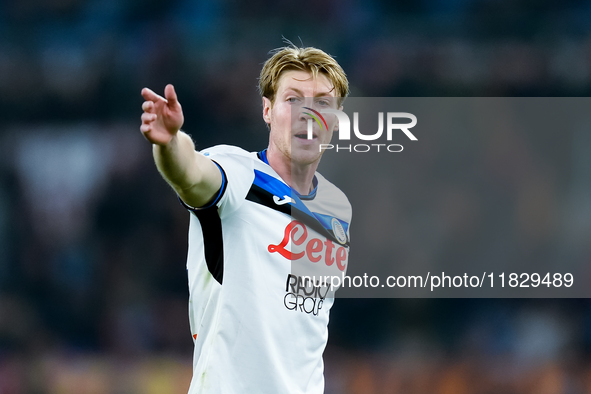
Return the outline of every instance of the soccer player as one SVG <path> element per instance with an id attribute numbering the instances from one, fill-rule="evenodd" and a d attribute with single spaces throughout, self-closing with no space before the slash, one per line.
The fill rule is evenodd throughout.
<path id="1" fill-rule="evenodd" d="M 348 93 L 348 81 L 340 65 L 329 55 L 319 49 L 290 46 L 276 50 L 264 65 L 258 82 L 263 106 L 262 116 L 269 128 L 269 146 L 261 152 L 247 152 L 237 147 L 222 145 L 197 152 L 191 138 L 180 130 L 183 123 L 183 113 L 173 86 L 166 85 L 163 98 L 145 87 L 141 92 L 144 98 L 141 131 L 152 145 L 155 163 L 163 178 L 173 187 L 182 203 L 190 212 L 189 245 L 187 264 L 190 296 L 189 303 L 190 326 L 194 340 L 193 376 L 188 393 L 270 393 L 322 393 L 324 389 L 322 354 L 327 342 L 329 311 L 334 299 L 328 296 L 329 282 L 309 280 L 305 275 L 319 272 L 340 277 L 346 270 L 349 252 L 349 226 L 352 210 L 345 195 L 316 171 L 322 155 L 321 144 L 328 144 L 337 126 L 336 116 L 322 113 L 322 109 L 339 109 Z"/>

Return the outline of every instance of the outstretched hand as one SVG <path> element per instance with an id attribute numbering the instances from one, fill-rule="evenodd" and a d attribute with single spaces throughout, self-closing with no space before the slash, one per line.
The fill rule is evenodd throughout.
<path id="1" fill-rule="evenodd" d="M 184 121 L 183 112 L 175 91 L 173 85 L 169 84 L 165 88 L 165 97 L 159 96 L 151 90 L 147 88 L 142 89 L 141 94 L 146 101 L 142 104 L 143 113 L 141 117 L 142 121 L 140 129 L 145 137 L 153 144 L 162 145 L 166 145 L 177 133 L 180 129 Z"/>

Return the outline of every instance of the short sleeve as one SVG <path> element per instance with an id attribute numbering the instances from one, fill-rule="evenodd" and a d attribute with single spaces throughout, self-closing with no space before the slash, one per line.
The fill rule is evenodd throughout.
<path id="1" fill-rule="evenodd" d="M 217 206 L 221 216 L 232 212 L 238 208 L 243 202 L 252 185 L 254 178 L 253 154 L 237 147 L 225 145 L 221 145 L 203 150 L 200 152 L 212 160 L 221 168 L 223 179 L 223 183 L 219 193 L 211 204 Z"/>

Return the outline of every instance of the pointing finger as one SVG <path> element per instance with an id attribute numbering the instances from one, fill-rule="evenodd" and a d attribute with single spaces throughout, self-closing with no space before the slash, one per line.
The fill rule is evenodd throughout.
<path id="1" fill-rule="evenodd" d="M 167 100 L 161 96 L 158 95 L 150 89 L 148 88 L 143 88 L 141 92 L 142 97 L 146 100 L 154 102 L 158 101 L 162 101 L 161 100 L 166 102 Z"/>

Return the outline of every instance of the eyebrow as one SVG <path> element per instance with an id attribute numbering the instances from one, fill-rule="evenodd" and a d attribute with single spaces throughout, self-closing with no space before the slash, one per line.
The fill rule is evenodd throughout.
<path id="1" fill-rule="evenodd" d="M 334 88 L 327 92 L 322 92 L 315 95 L 314 97 L 334 97 L 329 94 L 335 89 Z M 296 88 L 287 88 L 285 92 L 285 93 L 289 93 L 287 92 L 292 91 L 299 95 L 304 97 L 305 96 L 302 91 Z"/>

